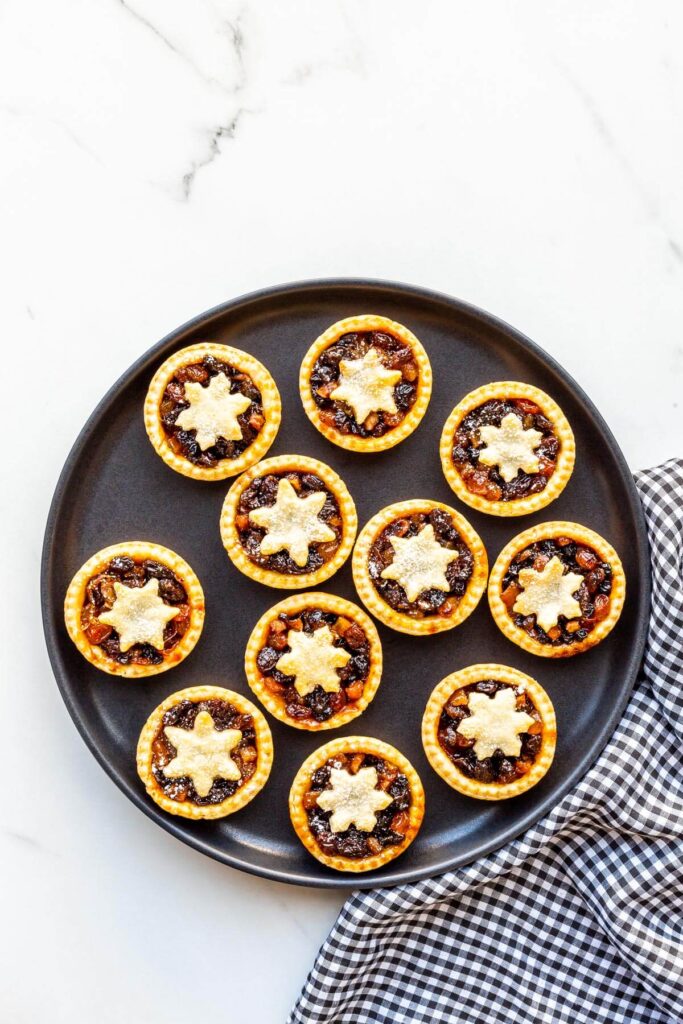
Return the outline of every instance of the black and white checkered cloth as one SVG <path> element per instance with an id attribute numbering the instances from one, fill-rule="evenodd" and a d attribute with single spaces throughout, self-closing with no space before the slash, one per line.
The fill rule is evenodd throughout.
<path id="1" fill-rule="evenodd" d="M 290 1024 L 437 1024 L 542 1024 L 672 1024 L 683 1019 L 683 459 L 638 474 L 637 482 L 648 522 L 653 578 L 652 614 L 643 674 L 613 738 L 586 777 L 540 823 L 498 852 L 469 866 L 414 884 L 356 893 L 349 898 L 324 946 L 290 1017 Z"/>

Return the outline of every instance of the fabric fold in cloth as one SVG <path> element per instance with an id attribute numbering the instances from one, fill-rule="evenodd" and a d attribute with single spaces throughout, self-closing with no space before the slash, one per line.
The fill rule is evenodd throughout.
<path id="1" fill-rule="evenodd" d="M 355 893 L 349 898 L 320 953 L 288 1024 L 414 1024 L 445 1022 L 528 1024 L 671 1024 L 683 1018 L 683 460 L 672 460 L 635 477 L 647 520 L 653 576 L 652 607 L 644 667 L 621 721 L 603 753 L 581 782 L 538 824 L 499 851 L 467 867 L 409 885 Z"/>

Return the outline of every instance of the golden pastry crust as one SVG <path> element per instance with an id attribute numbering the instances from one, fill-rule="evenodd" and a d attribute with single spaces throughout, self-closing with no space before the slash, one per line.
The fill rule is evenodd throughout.
<path id="1" fill-rule="evenodd" d="M 167 465 L 182 475 L 204 481 L 215 481 L 238 475 L 263 457 L 271 446 L 278 432 L 281 418 L 281 400 L 276 384 L 270 373 L 263 364 L 250 354 L 229 346 L 213 343 L 201 343 L 184 348 L 170 357 L 159 367 L 151 381 L 144 404 L 144 419 L 146 432 L 155 450 Z M 207 354 L 238 368 L 249 376 L 260 392 L 265 423 L 252 443 L 241 455 L 234 459 L 222 459 L 215 467 L 198 466 L 173 451 L 168 442 L 168 437 L 161 422 L 159 407 L 166 387 L 174 375 L 184 366 L 201 360 Z"/>
<path id="2" fill-rule="evenodd" d="M 436 686 L 429 698 L 422 721 L 422 741 L 426 755 L 432 767 L 451 787 L 468 796 L 485 800 L 499 800 L 519 795 L 536 785 L 546 774 L 554 758 L 557 732 L 554 708 L 548 695 L 541 685 L 529 676 L 513 668 L 497 664 L 477 664 L 448 675 Z M 537 710 L 542 721 L 541 747 L 533 765 L 525 775 L 509 783 L 484 783 L 468 777 L 456 767 L 443 749 L 438 739 L 438 728 L 441 714 L 445 705 L 457 690 L 486 679 L 493 679 L 516 687 L 523 686 Z"/>
<path id="3" fill-rule="evenodd" d="M 318 586 L 341 568 L 351 552 L 357 531 L 357 516 L 354 502 L 344 482 L 330 467 L 314 458 L 298 455 L 284 455 L 267 459 L 250 468 L 233 483 L 224 501 L 220 521 L 221 539 L 230 559 L 237 569 L 254 580 L 268 586 L 283 589 L 302 589 Z M 272 473 L 283 474 L 290 471 L 316 474 L 336 498 L 342 519 L 342 539 L 335 554 L 315 571 L 298 575 L 289 575 L 262 568 L 250 559 L 242 546 L 235 523 L 235 519 L 240 498 L 244 490 L 258 477 Z"/>
<path id="4" fill-rule="evenodd" d="M 291 821 L 299 838 L 308 851 L 318 860 L 334 870 L 358 873 L 373 870 L 394 859 L 405 851 L 416 836 L 424 817 L 425 801 L 423 786 L 417 773 L 408 760 L 394 747 L 377 739 L 360 736 L 349 736 L 330 741 L 317 749 L 306 759 L 295 776 L 289 795 L 289 808 Z M 360 859 L 328 855 L 323 852 L 309 829 L 308 820 L 302 801 L 309 788 L 312 774 L 334 755 L 356 752 L 372 754 L 390 762 L 402 772 L 408 780 L 411 796 L 409 823 L 404 842 L 398 847 L 387 847 L 378 854 Z"/>
<path id="5" fill-rule="evenodd" d="M 397 445 L 414 431 L 424 416 L 430 400 L 432 388 L 432 374 L 431 365 L 425 349 L 413 333 L 401 324 L 385 317 L 376 315 L 357 315 L 337 322 L 320 335 L 308 350 L 301 365 L 299 383 L 302 401 L 306 414 L 318 431 L 334 444 L 351 451 L 370 453 L 382 451 Z M 418 384 L 415 402 L 400 423 L 380 437 L 363 438 L 343 433 L 321 420 L 320 411 L 311 394 L 310 377 L 316 361 L 322 352 L 333 344 L 344 334 L 359 331 L 383 331 L 397 338 L 412 350 L 418 367 Z"/>
<path id="6" fill-rule="evenodd" d="M 136 757 L 137 771 L 150 797 L 164 810 L 171 814 L 196 820 L 221 818 L 230 815 L 243 807 L 257 795 L 267 782 L 273 762 L 273 746 L 271 733 L 263 713 L 249 700 L 240 694 L 225 688 L 213 686 L 197 686 L 187 688 L 170 695 L 154 710 L 143 727 L 138 743 Z M 188 800 L 183 802 L 175 801 L 166 795 L 158 785 L 153 773 L 152 762 L 152 746 L 166 712 L 182 701 L 198 702 L 213 699 L 223 700 L 233 705 L 243 714 L 252 715 L 256 734 L 257 766 L 254 775 L 231 796 L 217 804 L 197 805 Z"/>
<path id="7" fill-rule="evenodd" d="M 204 594 L 198 578 L 187 562 L 168 548 L 150 542 L 132 541 L 109 546 L 95 553 L 74 576 L 67 590 L 64 608 L 65 622 L 70 637 L 82 655 L 97 668 L 110 674 L 130 678 L 155 675 L 174 667 L 182 662 L 193 649 L 201 634 L 205 615 Z M 119 556 L 127 556 L 136 560 L 151 559 L 168 567 L 182 582 L 187 593 L 190 610 L 190 625 L 177 645 L 164 655 L 163 663 L 156 665 L 123 665 L 110 658 L 100 646 L 91 644 L 81 625 L 81 614 L 88 582 L 106 567 L 112 559 Z"/>
<path id="8" fill-rule="evenodd" d="M 443 472 L 450 487 L 461 500 L 469 506 L 484 513 L 504 517 L 525 515 L 543 508 L 556 499 L 566 486 L 572 474 L 575 460 L 575 440 L 570 425 L 558 404 L 543 391 L 531 385 L 518 382 L 504 381 L 493 383 L 480 387 L 466 395 L 451 412 L 443 428 L 440 443 L 440 455 Z M 488 401 L 511 399 L 526 399 L 535 403 L 551 423 L 560 446 L 555 469 L 543 491 L 519 499 L 494 501 L 472 493 L 466 486 L 452 459 L 453 437 L 460 423 L 465 416 Z"/>
<path id="9" fill-rule="evenodd" d="M 611 631 L 620 617 L 625 598 L 626 582 L 622 563 L 615 549 L 600 535 L 579 524 L 562 521 L 541 523 L 521 533 L 512 539 L 500 553 L 492 569 L 488 589 L 488 597 L 490 608 L 497 625 L 507 638 L 523 649 L 538 656 L 554 658 L 574 656 L 600 643 Z M 602 561 L 608 562 L 612 568 L 612 588 L 608 615 L 594 627 L 584 640 L 565 646 L 555 646 L 538 642 L 523 629 L 515 625 L 501 597 L 503 579 L 510 563 L 517 554 L 536 541 L 555 538 L 565 536 L 594 550 Z"/>
<path id="10" fill-rule="evenodd" d="M 363 610 L 351 602 L 332 594 L 307 592 L 289 597 L 270 608 L 261 617 L 252 631 L 245 653 L 245 670 L 248 683 L 252 691 L 271 714 L 282 722 L 295 728 L 310 731 L 321 731 L 339 727 L 359 716 L 373 700 L 381 680 L 383 661 L 381 641 L 373 622 Z M 286 713 L 282 699 L 272 692 L 266 684 L 257 664 L 258 654 L 265 644 L 270 625 L 280 614 L 295 615 L 309 607 L 316 607 L 350 620 L 361 628 L 367 637 L 370 647 L 370 667 L 360 699 L 349 704 L 325 722 L 303 721 L 293 718 Z"/>
<path id="11" fill-rule="evenodd" d="M 467 618 L 475 609 L 485 589 L 488 572 L 488 559 L 482 540 L 463 516 L 448 505 L 426 499 L 415 499 L 389 505 L 373 516 L 360 532 L 354 551 L 352 564 L 354 580 L 357 591 L 367 610 L 387 626 L 397 631 L 414 635 L 429 635 L 454 628 Z M 428 512 L 434 509 L 442 509 L 452 517 L 454 525 L 474 556 L 474 566 L 466 591 L 450 615 L 438 615 L 415 618 L 395 610 L 382 598 L 376 589 L 369 574 L 368 559 L 372 544 L 381 531 L 393 521 L 407 515 L 418 512 Z"/>

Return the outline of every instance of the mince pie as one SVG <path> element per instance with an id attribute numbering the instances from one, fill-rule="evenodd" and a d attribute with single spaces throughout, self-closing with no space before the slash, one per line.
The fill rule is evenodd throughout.
<path id="1" fill-rule="evenodd" d="M 306 593 L 288 598 L 268 610 L 255 626 L 246 649 L 245 664 L 247 679 L 252 690 L 268 710 L 281 721 L 300 729 L 321 730 L 339 727 L 361 714 L 375 696 L 382 672 L 382 648 L 376 628 L 364 611 L 347 600 L 326 593 Z"/>
<path id="2" fill-rule="evenodd" d="M 99 669 L 115 675 L 134 677 L 157 674 L 177 665 L 191 652 L 200 636 L 204 619 L 204 596 L 200 583 L 190 566 L 174 552 L 159 545 L 143 542 L 125 542 L 104 549 L 93 555 L 75 575 L 68 588 L 65 601 L 65 621 L 70 637 L 84 656 Z"/>
<path id="3" fill-rule="evenodd" d="M 424 815 L 424 792 L 419 776 L 405 757 L 389 744 L 368 737 L 348 736 L 325 744 L 308 757 L 296 775 L 289 796 L 290 817 L 298 836 L 308 851 L 322 863 L 336 870 L 360 872 L 376 869 L 404 852 L 416 836 Z"/>
<path id="4" fill-rule="evenodd" d="M 349 450 L 365 452 L 382 451 L 399 443 L 415 430 L 425 413 L 431 396 L 432 372 L 427 354 L 418 339 L 403 325 L 381 316 L 362 315 L 345 319 L 334 324 L 315 341 L 304 358 L 300 373 L 300 389 L 305 411 L 314 426 L 330 441 Z"/>
<path id="5" fill-rule="evenodd" d="M 577 654 L 597 644 L 612 630 L 620 616 L 625 596 L 625 577 L 621 562 L 614 548 L 598 534 L 578 524 L 566 522 L 551 522 L 538 525 L 518 535 L 500 553 L 491 572 L 488 594 L 491 611 L 499 628 L 512 641 L 529 652 L 546 657 L 565 657 Z"/>
<path id="6" fill-rule="evenodd" d="M 453 673 L 440 682 L 430 696 L 422 721 L 422 739 L 427 758 L 434 769 L 451 787 L 468 796 L 486 800 L 497 800 L 519 795 L 538 783 L 547 772 L 553 760 L 556 743 L 556 722 L 553 706 L 545 690 L 532 678 L 510 667 L 494 664 L 479 664 Z"/>
<path id="7" fill-rule="evenodd" d="M 443 429 L 440 446 L 442 466 L 448 483 L 462 501 L 480 511 L 499 516 L 519 516 L 543 508 L 559 496 L 572 474 L 575 456 L 574 436 L 568 422 L 559 406 L 544 391 L 527 384 L 505 381 L 480 387 L 463 398 L 450 415 Z"/>
<path id="8" fill-rule="evenodd" d="M 214 819 L 230 815 L 250 802 L 264 786 L 270 773 L 273 757 L 272 737 L 264 715 L 248 699 L 230 690 L 213 686 L 197 686 L 185 689 L 171 695 L 153 711 L 142 730 L 137 749 L 137 769 L 148 793 L 157 804 L 168 813 L 194 819 Z"/>
<path id="9" fill-rule="evenodd" d="M 245 472 L 232 486 L 224 502 L 220 524 L 223 543 L 235 567 L 257 581 L 273 587 L 289 589 L 313 587 L 332 576 L 346 560 L 352 548 L 357 528 L 355 505 L 344 483 L 332 469 L 315 459 L 303 456 L 287 455 L 265 460 Z"/>
<path id="10" fill-rule="evenodd" d="M 280 396 L 274 381 L 267 369 L 253 356 L 232 347 L 210 343 L 202 343 L 182 349 L 164 362 L 152 379 L 145 402 L 144 413 L 146 431 L 155 450 L 172 469 L 186 476 L 211 481 L 237 475 L 263 457 L 272 444 L 279 429 L 281 414 Z"/>
<path id="11" fill-rule="evenodd" d="M 417 499 L 388 506 L 373 517 L 360 533 L 353 555 L 353 575 L 358 594 L 370 612 L 386 625 L 401 632 L 418 635 L 435 633 L 455 627 L 471 614 L 478 603 L 485 588 L 488 571 L 487 555 L 482 541 L 464 517 L 447 505 L 425 499 Z"/>

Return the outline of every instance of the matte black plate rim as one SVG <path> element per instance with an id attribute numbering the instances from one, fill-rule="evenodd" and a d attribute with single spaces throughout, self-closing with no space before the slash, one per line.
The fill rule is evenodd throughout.
<path id="1" fill-rule="evenodd" d="M 377 279 L 349 278 L 321 278 L 262 288 L 217 305 L 179 326 L 150 348 L 125 371 L 106 393 L 89 417 L 69 452 L 54 492 L 46 525 L 41 560 L 41 602 L 44 633 L 52 669 L 64 703 L 82 738 L 100 765 L 114 782 L 139 809 L 168 832 L 205 855 L 245 872 L 285 883 L 335 889 L 362 888 L 363 879 L 346 875 L 312 878 L 305 874 L 262 867 L 210 846 L 195 834 L 183 832 L 173 817 L 165 815 L 147 799 L 145 793 L 129 785 L 112 764 L 104 757 L 71 695 L 56 654 L 54 603 L 49 587 L 55 540 L 54 525 L 69 483 L 72 469 L 101 418 L 115 400 L 123 383 L 157 359 L 157 353 L 188 332 L 216 316 L 252 303 L 293 293 L 325 288 L 334 289 L 372 288 L 442 303 L 456 311 L 474 318 L 511 337 L 517 344 L 539 356 L 579 397 L 587 413 L 597 424 L 617 462 L 630 499 L 629 511 L 635 523 L 638 541 L 637 558 L 641 582 L 637 614 L 638 630 L 625 671 L 628 681 L 595 739 L 559 787 L 514 826 L 483 842 L 467 857 L 447 857 L 438 865 L 400 871 L 400 859 L 395 870 L 377 882 L 383 887 L 412 882 L 463 866 L 497 850 L 524 832 L 548 813 L 594 764 L 611 736 L 628 701 L 639 670 L 646 641 L 650 594 L 650 576 L 647 531 L 643 511 L 633 478 L 616 439 L 593 402 L 567 371 L 547 352 L 511 325 L 478 307 L 444 293 L 417 286 Z"/>

